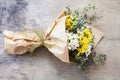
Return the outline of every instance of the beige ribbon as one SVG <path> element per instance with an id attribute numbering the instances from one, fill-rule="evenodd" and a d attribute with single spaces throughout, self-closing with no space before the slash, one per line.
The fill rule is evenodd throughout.
<path id="1" fill-rule="evenodd" d="M 50 52 L 51 52 L 58 58 L 64 62 L 69 62 L 69 55 L 67 45 L 67 39 L 65 31 L 65 21 L 66 17 L 64 13 L 65 12 L 62 12 L 53 23 L 49 29 L 47 31 L 44 37 L 44 41 L 41 40 L 39 35 L 37 34 L 33 31 L 16 32 L 9 31 L 5 30 L 3 33 L 5 36 L 4 40 L 5 48 L 6 52 L 9 54 L 23 54 L 27 52 L 31 51 L 38 47 L 42 45 L 47 45 L 51 46 L 49 47 L 46 46 Z M 99 42 L 103 35 L 100 31 L 94 28 L 92 28 L 92 30 L 94 34 L 96 39 L 95 40 L 95 44 L 96 46 L 98 42 Z"/>

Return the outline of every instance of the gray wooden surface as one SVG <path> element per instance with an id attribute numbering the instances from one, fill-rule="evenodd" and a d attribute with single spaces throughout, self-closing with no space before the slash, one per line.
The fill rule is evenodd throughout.
<path id="1" fill-rule="evenodd" d="M 103 66 L 103 64 L 96 66 L 92 66 L 88 71 L 88 76 L 90 80 L 120 80 L 120 0 L 0 0 L 0 30 L 1 32 L 6 29 L 14 31 L 22 30 L 25 26 L 30 28 L 33 27 L 34 29 L 42 27 L 46 30 L 51 24 L 52 22 L 61 11 L 65 9 L 66 6 L 71 6 L 73 10 L 74 9 L 76 8 L 81 9 L 86 5 L 90 3 L 96 5 L 98 14 L 103 16 L 103 18 L 96 22 L 95 25 L 98 29 L 104 32 L 104 37 L 97 47 L 96 48 L 97 52 L 103 53 L 107 55 L 107 60 L 105 64 Z M 82 76 L 80 71 L 77 69 L 76 65 L 72 64 L 63 63 L 49 52 L 46 48 L 42 47 L 35 50 L 35 52 L 31 54 L 29 53 L 25 54 L 21 56 L 11 55 L 6 54 L 4 50 L 3 37 L 2 33 L 1 35 L 0 33 L 0 80 L 85 80 Z"/>

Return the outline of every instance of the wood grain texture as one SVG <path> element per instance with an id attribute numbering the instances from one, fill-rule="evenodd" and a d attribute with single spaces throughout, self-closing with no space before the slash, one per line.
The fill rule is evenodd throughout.
<path id="1" fill-rule="evenodd" d="M 41 28 L 47 29 L 55 19 L 60 12 L 65 9 L 66 6 L 71 6 L 72 10 L 77 8 L 81 10 L 84 6 L 90 3 L 95 5 L 97 7 L 97 11 L 98 15 L 103 16 L 103 17 L 94 24 L 96 28 L 104 32 L 104 37 L 101 42 L 97 45 L 96 50 L 98 52 L 103 53 L 107 55 L 107 60 L 105 64 L 101 64 L 96 66 L 91 66 L 89 70 L 86 72 L 88 72 L 88 76 L 90 80 L 120 80 L 120 28 L 120 0 L 68 0 L 0 0 L 0 30 L 1 32 L 6 29 L 14 31 L 17 31 L 23 29 L 23 27 L 27 27 L 36 29 Z M 0 80 L 86 80 L 82 77 L 81 73 L 74 64 L 68 64 L 64 63 L 51 54 L 46 48 L 42 47 L 35 50 L 34 53 L 25 53 L 27 54 L 21 56 L 13 55 L 8 55 L 4 50 L 3 40 L 3 36 L 0 32 Z"/>

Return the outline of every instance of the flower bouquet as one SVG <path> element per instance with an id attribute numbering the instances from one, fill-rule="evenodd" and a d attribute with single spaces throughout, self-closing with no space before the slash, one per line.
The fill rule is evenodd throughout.
<path id="1" fill-rule="evenodd" d="M 24 53 L 33 51 L 38 47 L 43 45 L 44 46 L 53 54 L 62 61 L 65 62 L 74 62 L 78 64 L 78 68 L 82 69 L 80 70 L 85 70 L 88 66 L 94 63 L 98 63 L 97 64 L 101 61 L 104 61 L 106 58 L 106 56 L 102 54 L 96 54 L 95 50 L 94 52 L 94 47 L 97 45 L 101 38 L 102 38 L 103 34 L 102 32 L 93 27 L 90 26 L 92 26 L 92 22 L 96 20 L 97 18 L 95 15 L 95 11 L 94 14 L 92 16 L 88 16 L 88 11 L 94 10 L 95 8 L 95 6 L 87 5 L 89 6 L 85 7 L 81 14 L 77 11 L 79 10 L 75 10 L 73 13 L 69 7 L 67 7 L 67 10 L 60 13 L 60 14 L 49 28 L 45 34 L 44 33 L 42 30 L 30 30 L 30 29 L 22 31 L 16 32 L 14 32 L 6 30 L 2 33 L 5 35 L 4 41 L 5 45 L 5 49 L 8 54 L 24 54 Z"/>
<path id="2" fill-rule="evenodd" d="M 95 28 L 93 28 L 92 24 L 95 20 L 99 18 L 98 16 L 97 18 L 95 11 L 90 17 L 89 15 L 89 11 L 91 10 L 95 10 L 95 6 L 93 6 L 89 4 L 89 5 L 85 7 L 83 11 L 81 13 L 77 11 L 76 9 L 73 13 L 69 7 L 67 7 L 67 11 L 66 11 L 63 13 L 67 16 L 65 22 L 67 36 L 68 42 L 68 46 L 70 58 L 71 60 L 77 62 L 78 64 L 78 68 L 82 69 L 80 70 L 85 70 L 88 66 L 94 64 L 92 63 L 97 63 L 97 64 L 102 61 L 105 61 L 106 59 L 106 55 L 100 54 L 96 54 L 95 50 L 94 49 L 94 48 L 102 37 L 103 35 L 103 33 L 98 31 L 95 33 L 93 32 L 96 31 Z M 95 38 L 99 39 L 94 43 Z M 97 35 L 94 36 L 94 34 L 97 34 Z M 97 37 L 96 36 L 99 36 L 99 38 Z"/>

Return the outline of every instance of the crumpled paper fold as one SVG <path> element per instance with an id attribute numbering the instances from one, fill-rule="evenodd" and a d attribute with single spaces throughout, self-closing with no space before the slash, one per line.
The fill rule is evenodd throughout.
<path id="1" fill-rule="evenodd" d="M 22 32 L 14 32 L 6 30 L 5 29 L 3 33 L 5 37 L 4 38 L 4 43 L 5 49 L 8 54 L 16 54 L 20 55 L 26 53 L 26 52 L 30 52 L 33 48 L 33 45 L 35 49 L 36 48 L 40 46 L 46 44 L 50 46 L 48 47 L 46 46 L 51 53 L 53 54 L 62 61 L 65 62 L 70 62 L 69 59 L 69 54 L 67 46 L 67 37 L 65 31 L 65 20 L 67 16 L 65 16 L 64 12 L 65 11 L 61 12 L 59 16 L 56 19 L 51 26 L 51 28 L 50 26 L 45 34 L 44 38 L 44 42 L 42 41 L 41 40 L 39 36 L 35 33 L 30 31 Z M 103 33 L 97 29 L 93 27 L 92 28 L 92 32 L 95 38 L 94 43 L 94 45 L 95 47 L 103 36 Z"/>

